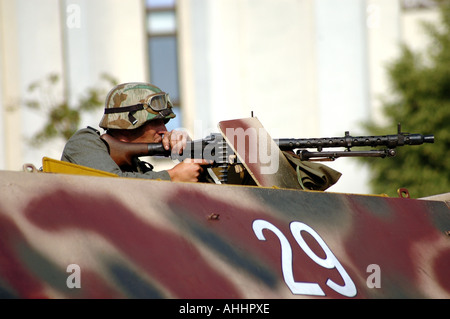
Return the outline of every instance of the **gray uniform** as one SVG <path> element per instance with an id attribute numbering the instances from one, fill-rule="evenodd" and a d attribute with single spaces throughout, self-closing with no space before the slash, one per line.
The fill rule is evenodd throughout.
<path id="1" fill-rule="evenodd" d="M 108 148 L 104 141 L 100 137 L 99 132 L 91 128 L 86 128 L 78 131 L 72 136 L 66 144 L 62 155 L 61 160 L 72 163 L 112 173 L 116 174 L 121 177 L 155 179 L 170 180 L 170 177 L 167 171 L 156 172 L 139 160 L 136 161 L 133 166 L 125 169 L 119 167 L 109 155 Z"/>

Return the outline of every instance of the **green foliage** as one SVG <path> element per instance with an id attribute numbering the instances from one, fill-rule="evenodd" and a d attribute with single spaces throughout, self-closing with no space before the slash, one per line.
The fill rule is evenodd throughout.
<path id="1" fill-rule="evenodd" d="M 83 113 L 94 111 L 103 106 L 106 93 L 105 89 L 95 88 L 88 88 L 85 95 L 81 96 L 75 105 L 70 105 L 65 94 L 61 93 L 61 78 L 56 74 L 50 74 L 43 80 L 34 82 L 29 86 L 28 90 L 30 94 L 34 95 L 33 99 L 25 101 L 25 105 L 29 108 L 45 114 L 46 121 L 42 129 L 37 132 L 32 138 L 30 142 L 32 146 L 37 147 L 56 138 L 62 138 L 67 141 L 79 128 L 81 118 Z M 102 75 L 101 79 L 108 83 L 108 89 L 117 84 L 117 81 L 109 75 Z"/>
<path id="2" fill-rule="evenodd" d="M 416 146 L 407 146 L 398 148 L 396 157 L 389 159 L 361 159 L 364 163 L 370 166 L 373 176 L 371 184 L 374 192 L 397 196 L 396 192 L 398 188 L 403 187 L 407 188 L 413 198 L 421 197 L 443 193 L 450 192 L 450 5 L 446 2 L 442 2 L 442 23 L 438 25 L 424 24 L 425 29 L 431 40 L 431 44 L 428 50 L 423 53 L 414 52 L 406 46 L 402 46 L 402 53 L 400 58 L 392 63 L 388 68 L 391 84 L 395 97 L 392 102 L 383 101 L 384 113 L 388 122 L 386 126 L 380 126 L 373 123 L 366 124 L 366 128 L 373 134 L 395 134 L 396 123 L 401 123 L 403 131 L 412 133 L 431 134 L 435 135 L 435 143 Z"/>

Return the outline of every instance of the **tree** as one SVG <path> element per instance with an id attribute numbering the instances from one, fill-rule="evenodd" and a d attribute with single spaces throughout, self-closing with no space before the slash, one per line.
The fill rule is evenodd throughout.
<path id="1" fill-rule="evenodd" d="M 28 88 L 29 93 L 34 95 L 34 98 L 25 101 L 25 106 L 31 109 L 36 110 L 45 114 L 46 121 L 42 129 L 37 132 L 30 140 L 30 144 L 35 147 L 38 147 L 44 143 L 56 138 L 62 138 L 67 141 L 79 128 L 81 118 L 83 113 L 94 111 L 103 105 L 106 92 L 100 88 L 88 88 L 85 95 L 79 98 L 78 102 L 71 106 L 66 96 L 60 92 L 60 77 L 56 74 L 49 74 L 45 79 L 32 83 Z M 100 78 L 107 82 L 109 87 L 115 86 L 118 82 L 109 75 L 104 74 Z"/>
<path id="2" fill-rule="evenodd" d="M 410 195 L 414 198 L 449 192 L 450 188 L 450 5 L 448 1 L 442 1 L 440 7 L 442 24 L 423 23 L 424 28 L 431 40 L 431 46 L 423 52 L 413 52 L 407 45 L 402 45 L 401 57 L 388 66 L 388 74 L 394 94 L 393 101 L 383 101 L 383 110 L 387 120 L 387 125 L 378 125 L 374 123 L 366 123 L 366 128 L 372 134 L 376 135 L 387 134 L 382 132 L 393 131 L 398 123 L 402 124 L 403 131 L 413 133 L 432 134 L 436 137 L 434 144 L 426 144 L 419 146 L 410 146 L 399 148 L 395 158 L 382 160 L 365 158 L 363 162 L 370 167 L 373 177 L 371 184 L 374 192 L 396 196 L 396 190 L 401 187 L 408 188 Z"/>

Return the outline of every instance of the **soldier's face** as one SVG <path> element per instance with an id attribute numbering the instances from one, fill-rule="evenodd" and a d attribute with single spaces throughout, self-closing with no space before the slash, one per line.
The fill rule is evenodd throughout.
<path id="1" fill-rule="evenodd" d="M 140 143 L 158 143 L 162 142 L 162 137 L 166 132 L 167 134 L 167 129 L 164 123 L 164 120 L 160 119 L 161 120 L 154 120 L 150 121 L 145 125 L 142 128 L 142 134 L 136 138 L 133 142 Z"/>

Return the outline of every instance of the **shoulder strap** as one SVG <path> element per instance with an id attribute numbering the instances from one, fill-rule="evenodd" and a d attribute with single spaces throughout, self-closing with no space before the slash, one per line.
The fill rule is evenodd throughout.
<path id="1" fill-rule="evenodd" d="M 98 134 L 100 137 L 100 132 L 96 129 L 90 126 L 87 126 L 88 129 L 92 130 Z"/>

